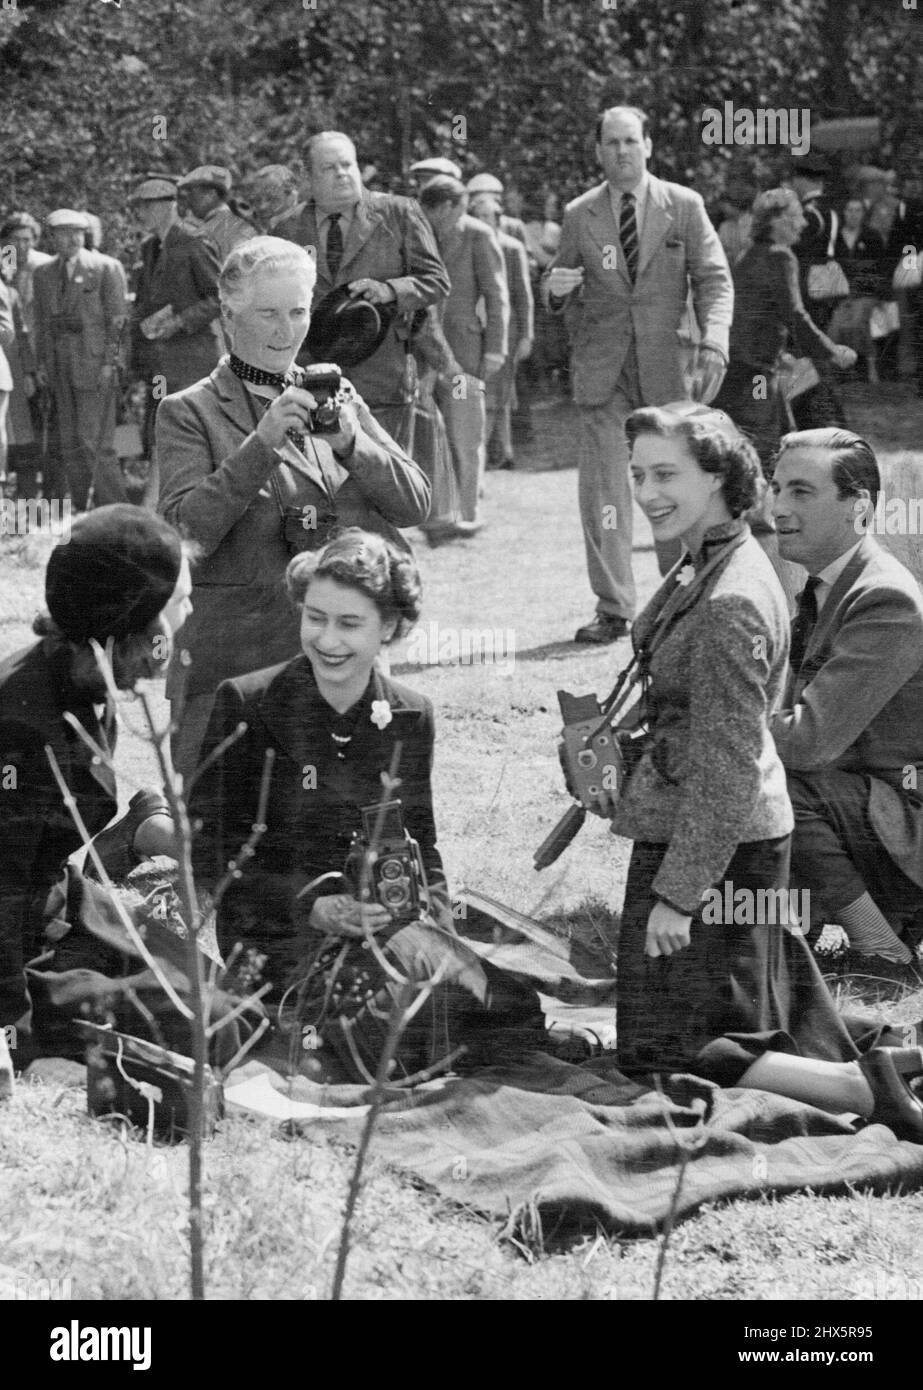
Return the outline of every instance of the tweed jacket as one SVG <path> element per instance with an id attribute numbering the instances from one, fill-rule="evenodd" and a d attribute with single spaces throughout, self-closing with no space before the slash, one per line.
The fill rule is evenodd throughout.
<path id="1" fill-rule="evenodd" d="M 353 832 L 362 830 L 361 809 L 383 799 L 382 775 L 389 771 L 397 742 L 402 743 L 396 797 L 401 800 L 406 830 L 418 841 L 429 882 L 444 889 L 444 873 L 437 848 L 430 782 L 434 735 L 433 712 L 429 700 L 374 670 L 365 694 L 356 708 L 352 736 L 341 759 L 330 733 L 337 716 L 319 693 L 309 660 L 303 654 L 288 663 L 249 674 L 221 685 L 202 751 L 203 758 L 243 720 L 248 729 L 199 780 L 192 795 L 191 813 L 203 826 L 194 843 L 195 878 L 203 887 L 212 888 L 250 835 L 267 747 L 275 751 L 266 827 L 250 865 L 224 897 L 218 919 L 219 944 L 226 953 L 241 936 L 271 956 L 267 977 L 278 983 L 297 958 L 296 922 L 305 922 L 317 895 L 346 891 L 342 883 L 329 882 L 296 903 L 296 894 L 320 874 L 343 871 Z M 372 701 L 386 701 L 390 718 L 381 728 L 371 718 Z"/>
<path id="2" fill-rule="evenodd" d="M 76 264 L 65 294 L 61 289 L 61 258 L 56 256 L 35 268 L 33 276 L 33 308 L 35 324 L 35 347 L 38 363 L 45 368 L 52 383 L 57 375 L 66 373 L 76 389 L 89 391 L 98 388 L 102 366 L 115 364 L 128 314 L 125 273 L 119 261 L 95 251 L 81 249 L 76 255 Z M 80 322 L 80 332 L 63 334 L 55 330 L 54 315 L 65 314 Z"/>
<path id="3" fill-rule="evenodd" d="M 221 203 L 206 217 L 194 225 L 194 233 L 212 243 L 217 248 L 219 267 L 235 247 L 257 235 L 257 231 L 253 224 L 237 214 L 227 203 Z"/>
<path id="4" fill-rule="evenodd" d="M 175 392 L 198 381 L 215 367 L 219 356 L 219 342 L 216 332 L 219 307 L 217 291 L 218 255 L 212 242 L 174 222 L 160 243 L 154 236 L 144 239 L 141 248 L 141 263 L 132 315 L 132 366 L 139 374 L 149 379 L 156 375 L 164 375 L 168 391 Z M 149 341 L 140 332 L 140 322 L 170 304 L 181 320 L 181 329 L 169 339 Z"/>
<path id="5" fill-rule="evenodd" d="M 439 239 L 439 247 L 451 280 L 451 288 L 442 321 L 443 331 L 458 362 L 466 373 L 479 378 L 483 373 L 482 361 L 484 353 L 507 354 L 510 313 L 510 301 L 502 252 L 494 232 L 488 225 L 463 213 L 458 222 L 446 238 Z"/>
<path id="6" fill-rule="evenodd" d="M 680 608 L 653 652 L 646 703 L 650 732 L 648 745 L 630 779 L 612 823 L 614 834 L 669 846 L 653 884 L 654 892 L 685 912 L 695 914 L 705 891 L 720 882 L 738 844 L 788 835 L 794 826 L 784 770 L 769 731 L 769 718 L 782 699 L 787 664 L 789 619 L 784 596 L 768 558 L 742 521 L 737 521 L 708 531 L 700 568 L 713 552 L 711 547 L 745 530 L 747 538 Z M 690 560 L 687 554 L 668 576 L 632 629 L 636 648 L 643 642 Z"/>
<path id="7" fill-rule="evenodd" d="M 800 670 L 790 675 L 783 705 L 770 724 L 783 764 L 798 772 L 837 768 L 867 775 L 869 788 L 869 819 L 878 838 L 891 857 L 913 881 L 923 886 L 923 595 L 912 573 L 867 534 L 829 592 L 808 643 Z"/>
<path id="8" fill-rule="evenodd" d="M 733 288 L 725 251 L 707 215 L 702 198 L 693 190 L 649 176 L 635 284 L 631 283 L 625 267 L 607 182 L 571 201 L 565 212 L 560 247 L 551 267 L 585 268 L 584 283 L 562 302 L 552 301 L 551 310 L 564 313 L 572 339 L 574 399 L 580 405 L 602 405 L 611 398 L 631 346 L 636 352 L 642 401 L 651 406 L 685 398 L 680 335 L 690 287 L 701 338 L 727 355 L 733 307 Z"/>
<path id="9" fill-rule="evenodd" d="M 35 642 L 0 662 L 0 764 L 6 780 L 0 828 L 0 1025 L 16 1023 L 26 1004 L 21 967 L 41 950 L 43 911 L 50 890 L 59 877 L 65 861 L 81 844 L 80 836 L 64 804 L 45 752 L 45 744 L 50 745 L 91 836 L 100 831 L 117 812 L 115 780 L 105 767 L 94 764 L 88 748 L 64 721 L 64 711 L 72 711 L 92 738 L 115 748 L 115 726 L 109 723 L 103 731 L 88 696 L 71 685 L 65 668 L 70 654 L 44 641 Z M 15 769 L 15 791 L 10 783 L 11 769 Z"/>
<path id="10" fill-rule="evenodd" d="M 523 243 L 513 236 L 501 231 L 498 237 L 503 254 L 510 305 L 510 317 L 508 337 L 508 351 L 510 359 L 522 339 L 534 340 L 534 302 L 529 272 L 528 257 Z"/>
<path id="11" fill-rule="evenodd" d="M 431 486 L 422 471 L 376 422 L 363 402 L 357 407 L 361 430 L 347 467 L 335 461 L 330 445 L 318 436 L 311 436 L 335 491 L 332 498 L 309 445 L 307 465 L 286 461 L 257 435 L 248 390 L 223 360 L 207 379 L 161 402 L 156 416 L 156 446 L 161 468 L 160 512 L 202 549 L 193 569 L 193 612 L 184 627 L 180 646 L 168 673 L 167 695 L 175 698 L 181 674 L 187 696 L 215 689 L 222 680 L 293 657 L 299 649 L 299 620 L 284 592 L 283 575 L 290 556 L 282 535 L 280 506 L 293 507 L 317 519 L 332 508 L 340 526 L 357 526 L 383 534 L 405 551 L 409 546 L 396 528 L 417 525 L 428 515 Z"/>
<path id="12" fill-rule="evenodd" d="M 307 249 L 316 259 L 317 281 L 311 307 L 315 307 L 335 288 L 365 277 L 389 283 L 395 291 L 398 313 L 381 347 L 369 358 L 350 369 L 351 380 L 373 411 L 379 405 L 402 405 L 406 347 L 400 334 L 405 317 L 428 305 L 440 302 L 449 292 L 450 282 L 428 223 L 414 200 L 385 193 L 363 191 L 350 223 L 337 276 L 331 278 L 321 246 L 316 205 L 310 198 L 301 210 L 279 221 L 272 234 L 292 240 Z M 298 360 L 311 361 L 306 354 Z"/>

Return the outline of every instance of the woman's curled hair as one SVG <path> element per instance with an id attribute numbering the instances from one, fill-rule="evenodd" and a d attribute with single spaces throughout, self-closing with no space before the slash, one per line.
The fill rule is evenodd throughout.
<path id="1" fill-rule="evenodd" d="M 647 433 L 685 439 L 690 453 L 703 471 L 722 476 L 722 496 L 733 517 L 738 517 L 758 502 L 764 493 L 763 473 L 756 449 L 725 412 L 697 402 L 683 401 L 664 406 L 646 407 L 633 411 L 624 425 L 631 450 L 639 435 Z"/>
<path id="2" fill-rule="evenodd" d="M 313 578 L 327 578 L 362 593 L 374 603 L 383 622 L 397 620 L 393 640 L 403 636 L 418 619 L 421 607 L 422 589 L 418 568 L 412 555 L 400 550 L 380 535 L 352 527 L 343 530 L 318 551 L 305 551 L 294 556 L 288 565 L 285 576 L 286 588 L 290 598 L 297 608 L 303 603 L 308 588 Z"/>

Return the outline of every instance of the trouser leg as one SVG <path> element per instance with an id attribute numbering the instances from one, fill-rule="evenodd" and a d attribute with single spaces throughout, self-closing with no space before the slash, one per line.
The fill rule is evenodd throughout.
<path id="1" fill-rule="evenodd" d="M 91 454 L 84 454 L 78 429 L 78 395 L 64 369 L 59 367 L 53 385 L 62 473 L 75 510 L 81 511 L 86 508 L 92 472 Z"/>
<path id="2" fill-rule="evenodd" d="M 635 587 L 631 565 L 633 505 L 628 472 L 629 452 L 624 433 L 624 421 L 636 405 L 620 388 L 603 406 L 580 406 L 579 501 L 590 585 L 597 599 L 598 613 L 632 620 L 635 608 Z"/>
<path id="3" fill-rule="evenodd" d="M 446 424 L 459 493 L 459 510 L 461 521 L 474 521 L 477 517 L 479 492 L 486 464 L 485 432 L 486 428 L 485 387 L 481 379 L 467 374 L 439 384 L 437 399 Z"/>
<path id="4" fill-rule="evenodd" d="M 76 391 L 77 432 L 81 453 L 88 463 L 93 485 L 93 502 L 97 506 L 126 501 L 127 495 L 114 443 L 115 419 L 115 384 L 103 383 L 92 391 Z"/>

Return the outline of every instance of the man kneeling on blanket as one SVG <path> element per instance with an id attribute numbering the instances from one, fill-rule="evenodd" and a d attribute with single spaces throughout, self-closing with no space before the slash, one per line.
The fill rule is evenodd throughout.
<path id="1" fill-rule="evenodd" d="M 828 428 L 791 433 L 783 438 L 772 485 L 780 555 L 805 566 L 809 574 L 793 626 L 788 680 L 782 706 L 769 725 L 786 771 L 795 817 L 791 862 L 792 886 L 810 892 L 811 926 L 816 933 L 826 922 L 842 925 L 854 951 L 856 969 L 922 986 L 915 947 L 923 922 L 923 595 L 913 575 L 869 534 L 881 488 L 878 464 L 866 440 L 846 431 Z"/>

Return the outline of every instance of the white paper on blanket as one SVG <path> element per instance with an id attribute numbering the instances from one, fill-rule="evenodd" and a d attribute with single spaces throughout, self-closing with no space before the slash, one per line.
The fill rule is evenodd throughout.
<path id="1" fill-rule="evenodd" d="M 322 1106 L 309 1102 L 293 1101 L 274 1088 L 267 1072 L 226 1088 L 224 1094 L 226 1105 L 233 1106 L 250 1113 L 277 1120 L 336 1119 L 361 1117 L 367 1113 L 371 1106 L 365 1105 L 344 1107 Z"/>

